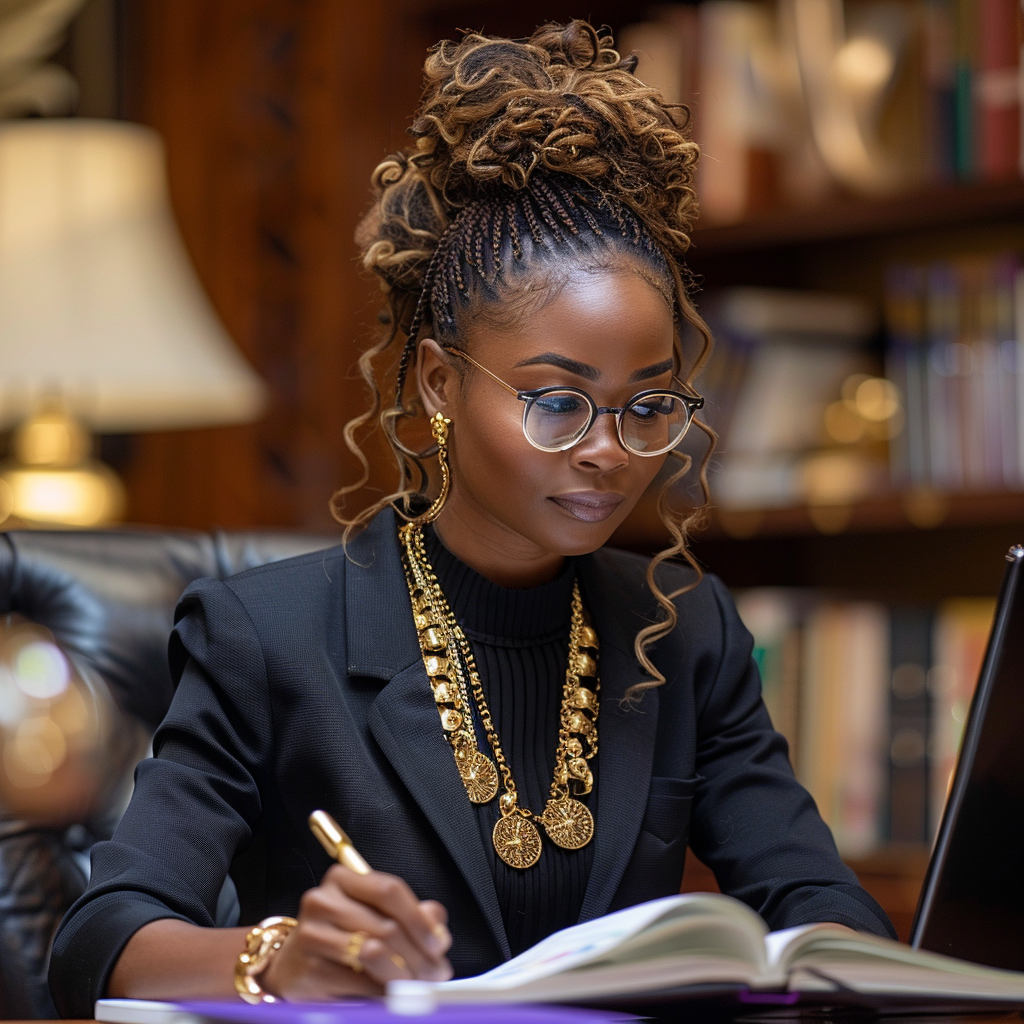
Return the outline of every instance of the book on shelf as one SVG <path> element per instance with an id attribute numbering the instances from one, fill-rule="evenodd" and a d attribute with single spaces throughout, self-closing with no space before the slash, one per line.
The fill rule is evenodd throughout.
<path id="1" fill-rule="evenodd" d="M 799 694 L 803 640 L 802 614 L 794 591 L 770 588 L 756 588 L 736 595 L 737 608 L 742 620 L 754 638 L 753 656 L 761 676 L 763 698 L 775 729 L 787 739 L 791 763 L 795 766 L 799 708 Z"/>
<path id="2" fill-rule="evenodd" d="M 1021 35 L 1020 28 L 1020 0 L 974 0 L 977 31 L 975 54 L 977 69 L 973 89 L 973 97 L 976 114 L 976 137 L 974 141 L 979 178 L 997 180 L 1017 175 L 1020 161 L 1020 97 L 1021 89 L 1020 66 Z"/>
<path id="3" fill-rule="evenodd" d="M 967 710 L 981 666 L 995 602 L 985 598 L 953 599 L 932 607 L 843 600 L 814 591 L 792 588 L 753 588 L 737 594 L 737 610 L 754 637 L 754 657 L 762 671 L 763 696 L 774 725 L 786 737 L 797 778 L 809 789 L 843 856 L 860 857 L 887 843 L 929 844 L 941 816 Z"/>
<path id="4" fill-rule="evenodd" d="M 801 744 L 797 772 L 833 832 L 838 847 L 846 856 L 861 857 L 878 847 L 886 733 L 889 657 L 886 609 L 877 603 L 824 601 L 809 613 L 805 629 L 805 655 L 801 690 L 800 725 Z"/>
<path id="5" fill-rule="evenodd" d="M 1015 489 L 1024 486 L 1024 286 L 1024 271 L 1012 253 L 989 258 L 939 262 L 927 266 L 893 265 L 886 271 L 884 308 L 888 341 L 885 370 L 904 398 L 904 428 L 891 442 L 892 481 L 901 488 L 923 487 L 943 490 L 982 490 Z"/>
<path id="6" fill-rule="evenodd" d="M 440 983 L 399 981 L 388 984 L 388 1004 L 404 1010 L 456 1003 L 575 1002 L 594 1004 L 642 1004 L 644 1000 L 702 998 L 732 992 L 742 1004 L 779 1002 L 778 996 L 837 1005 L 869 1004 L 882 998 L 940 1006 L 944 1000 L 1018 1003 L 1024 999 L 1024 975 L 989 968 L 922 951 L 889 940 L 828 925 L 811 925 L 770 933 L 759 915 L 740 901 L 718 894 L 688 894 L 655 900 L 559 931 L 515 958 L 480 976 Z"/>
<path id="7" fill-rule="evenodd" d="M 716 338 L 716 348 L 699 383 L 706 396 L 705 416 L 720 436 L 718 451 L 711 472 L 715 502 L 728 509 L 790 505 L 802 500 L 806 484 L 803 477 L 805 456 L 821 447 L 826 408 L 839 395 L 843 381 L 874 366 L 865 346 L 876 326 L 876 316 L 870 305 L 858 297 L 820 292 L 764 288 L 733 288 L 709 295 L 701 309 Z"/>
<path id="8" fill-rule="evenodd" d="M 984 598 L 965 598 L 946 601 L 939 606 L 933 643 L 934 663 L 930 671 L 929 686 L 933 702 L 930 744 L 934 766 L 931 783 L 931 821 L 938 823 L 947 798 L 968 712 L 988 640 L 995 611 L 995 601 Z"/>
<path id="9" fill-rule="evenodd" d="M 928 607 L 902 606 L 890 609 L 890 680 L 888 746 L 888 799 L 885 803 L 883 830 L 891 843 L 927 845 L 932 835 L 929 783 L 929 745 L 931 708 L 928 691 L 928 676 L 933 664 L 932 641 L 935 611 Z"/>
<path id="10" fill-rule="evenodd" d="M 694 135 L 705 153 L 697 172 L 704 224 L 734 223 L 759 212 L 784 206 L 817 206 L 837 194 L 837 186 L 873 195 L 931 182 L 1004 180 L 1024 173 L 1021 48 L 1024 37 L 1020 0 L 910 0 L 899 4 L 852 0 L 822 8 L 791 2 L 767 5 L 750 0 L 706 0 L 699 5 L 663 4 L 652 9 L 651 20 L 624 27 L 617 41 L 621 52 L 639 54 L 638 76 L 673 102 L 685 102 L 694 113 Z"/>

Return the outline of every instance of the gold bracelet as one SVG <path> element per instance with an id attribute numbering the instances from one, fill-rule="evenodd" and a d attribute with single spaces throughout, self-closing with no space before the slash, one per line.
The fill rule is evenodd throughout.
<path id="1" fill-rule="evenodd" d="M 234 985 L 239 996 L 249 1004 L 278 1002 L 278 998 L 264 991 L 256 978 L 268 967 L 274 954 L 280 949 L 288 935 L 297 925 L 297 919 L 281 916 L 273 916 L 264 919 L 247 933 L 245 948 L 236 961 L 234 969 Z"/>

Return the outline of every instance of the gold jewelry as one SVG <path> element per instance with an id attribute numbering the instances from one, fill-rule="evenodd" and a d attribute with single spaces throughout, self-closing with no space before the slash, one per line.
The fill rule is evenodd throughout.
<path id="1" fill-rule="evenodd" d="M 438 496 L 426 511 L 415 517 L 409 517 L 395 504 L 396 511 L 407 523 L 418 526 L 422 526 L 434 521 L 440 515 L 449 493 L 450 485 L 450 474 L 447 451 L 450 420 L 437 411 L 430 421 L 431 432 L 437 444 L 437 454 L 441 477 L 441 482 Z"/>
<path id="2" fill-rule="evenodd" d="M 239 996 L 248 1003 L 277 1002 L 277 998 L 262 989 L 257 979 L 267 968 L 272 958 L 282 946 L 286 938 L 297 925 L 296 919 L 290 917 L 272 916 L 265 919 L 250 930 L 246 937 L 245 948 L 236 961 L 234 969 L 234 985 Z"/>
<path id="3" fill-rule="evenodd" d="M 364 969 L 360 954 L 368 935 L 365 931 L 356 931 L 351 933 L 341 958 L 342 964 L 356 973 L 362 973 Z"/>
<path id="4" fill-rule="evenodd" d="M 577 582 L 573 586 L 569 654 L 560 713 L 559 737 L 549 798 L 541 815 L 519 806 L 515 783 L 503 753 L 485 697 L 472 649 L 444 596 L 427 556 L 420 524 L 413 522 L 399 528 L 405 570 L 421 652 L 444 730 L 469 799 L 474 803 L 485 803 L 497 796 L 499 773 L 504 791 L 499 801 L 500 815 L 491 836 L 496 852 L 510 866 L 523 869 L 536 865 L 543 847 L 535 822 L 543 825 L 550 839 L 563 848 L 578 849 L 590 842 L 594 832 L 593 815 L 577 797 L 591 793 L 594 779 L 588 763 L 597 752 L 598 681 L 597 671 L 598 636 L 587 620 Z M 480 752 L 471 716 L 474 702 L 495 761 Z"/>

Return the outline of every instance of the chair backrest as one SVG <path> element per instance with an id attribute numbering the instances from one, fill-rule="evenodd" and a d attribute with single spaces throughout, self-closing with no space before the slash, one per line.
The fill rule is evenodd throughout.
<path id="1" fill-rule="evenodd" d="M 190 582 L 201 577 L 224 578 L 251 567 L 336 545 L 341 537 L 269 531 L 207 533 L 137 529 L 101 531 L 13 531 L 0 534 L 0 617 L 16 612 L 49 630 L 74 662 L 99 674 L 120 709 L 152 732 L 166 713 L 173 691 L 167 661 L 167 643 L 177 599 Z M 46 982 L 49 945 L 60 919 L 86 884 L 61 830 L 48 830 L 13 819 L 0 810 L 0 1019 L 56 1018 Z"/>
<path id="2" fill-rule="evenodd" d="M 107 531 L 16 531 L 0 534 L 0 615 L 16 612 L 49 629 L 70 656 L 101 675 L 121 708 L 154 730 L 169 706 L 172 688 L 167 662 L 167 642 L 176 600 L 188 584 L 200 577 L 224 578 L 254 566 L 331 546 L 339 538 L 280 532 L 211 533 L 126 529 Z"/>

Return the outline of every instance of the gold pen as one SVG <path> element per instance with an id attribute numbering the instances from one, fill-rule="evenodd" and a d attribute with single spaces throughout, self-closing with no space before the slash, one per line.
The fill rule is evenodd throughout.
<path id="1" fill-rule="evenodd" d="M 372 869 L 356 849 L 347 835 L 330 814 L 322 810 L 315 810 L 309 817 L 308 821 L 310 829 L 330 856 L 339 863 L 358 874 L 367 875 Z"/>
<path id="2" fill-rule="evenodd" d="M 322 810 L 317 810 L 310 815 L 308 821 L 310 829 L 333 859 L 354 872 L 363 875 L 371 873 L 371 868 L 356 849 L 347 835 L 330 814 Z M 430 930 L 446 948 L 451 942 L 451 937 L 446 926 L 436 922 Z M 392 953 L 391 960 L 402 970 L 406 970 L 406 963 L 398 953 Z"/>

